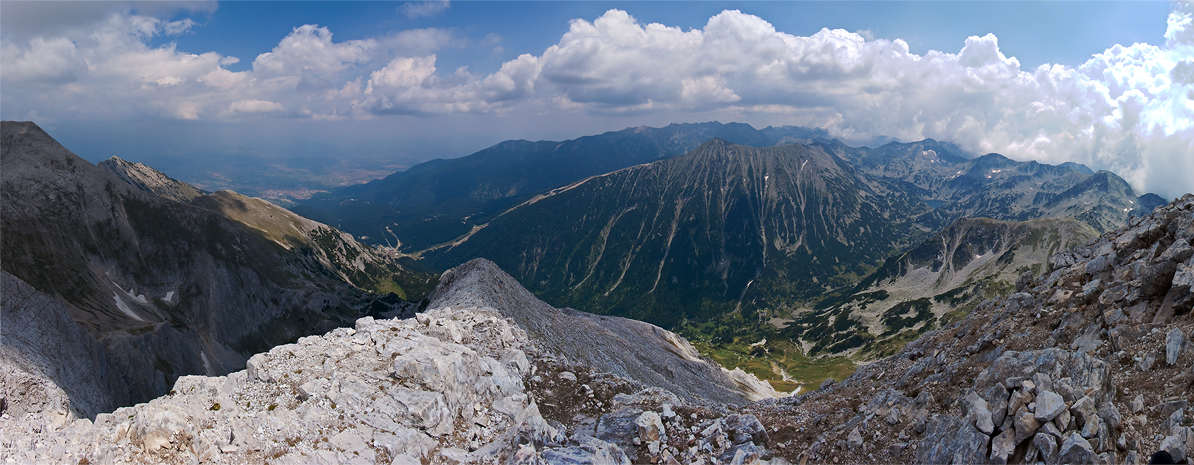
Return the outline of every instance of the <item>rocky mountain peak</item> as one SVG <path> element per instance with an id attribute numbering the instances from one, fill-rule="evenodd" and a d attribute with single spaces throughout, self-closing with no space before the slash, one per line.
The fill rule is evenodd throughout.
<path id="1" fill-rule="evenodd" d="M 770 385 L 740 371 L 728 371 L 702 358 L 688 342 L 671 332 L 650 324 L 625 318 L 595 315 L 570 309 L 557 309 L 541 301 L 490 260 L 475 259 L 443 273 L 428 306 L 433 308 L 486 307 L 495 309 L 527 331 L 540 347 L 579 363 L 651 386 L 665 388 L 690 402 L 739 405 L 750 401 L 781 396 Z"/>
<path id="2" fill-rule="evenodd" d="M 127 183 L 141 190 L 155 194 L 161 197 L 179 202 L 186 203 L 205 194 L 204 192 L 189 184 L 174 179 L 157 170 L 140 163 L 130 162 L 114 156 L 97 165 Z"/>

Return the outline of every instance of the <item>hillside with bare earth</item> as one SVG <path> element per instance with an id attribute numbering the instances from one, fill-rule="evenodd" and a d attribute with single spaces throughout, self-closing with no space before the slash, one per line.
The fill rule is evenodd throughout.
<path id="1" fill-rule="evenodd" d="M 940 327 L 961 318 L 983 300 L 1012 292 L 1018 278 L 1026 274 L 1038 274 L 1048 268 L 1048 260 L 1053 254 L 1083 245 L 1099 235 L 1090 226 L 1071 218 L 1049 218 L 1018 222 L 1010 222 L 984 218 L 964 218 L 906 252 L 890 259 L 878 270 L 849 291 L 823 300 L 818 306 L 797 313 L 785 328 L 785 334 L 799 341 L 810 355 L 847 354 L 859 360 L 870 360 L 893 353 L 917 335 Z"/>
<path id="2" fill-rule="evenodd" d="M 1194 398 L 1194 313 L 1194 195 L 1189 194 L 1147 216 L 1133 219 L 1128 226 L 1104 234 L 1089 244 L 1051 256 L 1047 270 L 1017 280 L 1015 293 L 981 303 L 963 319 L 922 335 L 892 356 L 864 366 L 840 383 L 827 382 L 817 391 L 798 397 L 756 403 L 746 409 L 766 424 L 779 455 L 794 461 L 855 463 L 879 461 L 935 463 L 1147 463 L 1153 453 L 1164 450 L 1180 463 L 1194 450 L 1190 400 Z"/>
<path id="3" fill-rule="evenodd" d="M 55 321 L 74 320 L 91 341 L 81 353 L 55 352 L 54 347 L 79 342 L 63 340 L 76 332 L 44 333 L 45 339 L 19 338 L 22 331 L 37 331 L 38 320 L 6 321 L 0 341 L 10 355 L 52 361 L 54 373 L 82 358 L 105 373 L 100 377 L 64 377 L 65 390 L 107 393 L 77 407 L 83 417 L 164 394 L 177 377 L 189 374 L 223 374 L 240 369 L 250 355 L 307 334 L 349 323 L 366 312 L 402 312 L 399 298 L 382 298 L 389 291 L 405 292 L 396 282 L 413 283 L 412 291 L 433 286 L 429 276 L 418 276 L 384 255 L 327 226 L 305 220 L 267 203 L 226 192 L 192 197 L 197 192 L 147 167 L 111 162 L 97 167 L 76 156 L 32 123 L 4 122 L 2 126 L 3 200 L 0 213 L 3 223 L 5 289 L 20 289 L 30 299 L 3 299 L 4 310 L 9 316 L 53 308 L 46 317 Z M 155 193 L 189 193 L 172 200 Z M 24 309 L 22 302 L 40 302 Z"/>

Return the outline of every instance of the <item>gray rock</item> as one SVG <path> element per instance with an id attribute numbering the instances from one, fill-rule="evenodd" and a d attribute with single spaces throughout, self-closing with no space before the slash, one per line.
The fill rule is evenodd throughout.
<path id="1" fill-rule="evenodd" d="M 1060 395 L 1048 390 L 1042 390 L 1036 400 L 1035 418 L 1041 423 L 1051 421 L 1067 409 L 1064 399 Z"/>
<path id="2" fill-rule="evenodd" d="M 1105 255 L 1100 255 L 1090 260 L 1085 267 L 1086 275 L 1094 276 L 1110 270 L 1113 264 L 1113 260 L 1109 257 Z"/>
<path id="3" fill-rule="evenodd" d="M 672 409 L 672 404 L 668 403 L 664 403 L 661 407 L 660 417 L 665 420 L 670 420 L 674 419 L 677 415 Z"/>
<path id="4" fill-rule="evenodd" d="M 1102 282 L 1098 279 L 1094 279 L 1083 286 L 1082 291 L 1082 299 L 1088 302 L 1092 301 L 1099 296 L 1102 291 Z"/>
<path id="5" fill-rule="evenodd" d="M 1077 434 L 1070 434 L 1065 439 L 1060 446 L 1059 455 L 1059 461 L 1062 463 L 1094 463 L 1096 456 L 1095 451 L 1089 442 L 1084 438 Z"/>
<path id="6" fill-rule="evenodd" d="M 1058 429 L 1056 425 L 1052 422 L 1043 425 L 1038 429 L 1037 434 L 1038 435 L 1044 434 L 1053 436 L 1060 442 L 1064 436 L 1064 430 Z"/>
<path id="7" fill-rule="evenodd" d="M 1107 425 L 1107 427 L 1114 431 L 1119 430 L 1122 421 L 1122 417 L 1114 402 L 1108 401 L 1103 403 L 1099 406 L 1097 416 L 1102 419 L 1103 423 Z"/>
<path id="8" fill-rule="evenodd" d="M 864 446 L 863 439 L 857 427 L 848 432 L 847 440 L 847 444 L 850 450 L 856 451 L 861 449 Z"/>
<path id="9" fill-rule="evenodd" d="M 1104 312 L 1104 322 L 1109 327 L 1113 327 L 1118 324 L 1127 320 L 1127 317 L 1120 308 L 1112 308 Z"/>
<path id="10" fill-rule="evenodd" d="M 727 463 L 730 465 L 750 465 L 759 463 L 760 458 L 767 453 L 766 449 L 755 445 L 752 442 L 735 446 L 729 449 L 718 458 L 723 463 Z"/>
<path id="11" fill-rule="evenodd" d="M 1072 424 L 1072 415 L 1068 409 L 1063 409 L 1053 420 L 1051 424 L 1055 426 L 1059 431 L 1064 431 L 1069 430 Z"/>
<path id="12" fill-rule="evenodd" d="M 1059 451 L 1058 439 L 1052 435 L 1044 434 L 1038 434 L 1033 437 L 1033 444 L 1039 452 L 1039 456 L 1048 464 L 1054 464 L 1058 463 Z"/>
<path id="13" fill-rule="evenodd" d="M 1129 407 L 1130 411 L 1134 414 L 1139 413 L 1144 410 L 1144 403 L 1142 394 L 1137 394 L 1135 398 L 1129 403 Z"/>
<path id="14" fill-rule="evenodd" d="M 1166 363 L 1170 365 L 1175 365 L 1183 351 L 1187 342 L 1184 334 L 1180 329 L 1176 327 L 1170 330 L 1166 338 Z"/>
<path id="15" fill-rule="evenodd" d="M 867 412 L 885 420 L 889 424 L 893 425 L 898 424 L 907 413 L 911 413 L 914 407 L 914 401 L 908 398 L 898 391 L 889 388 L 881 391 L 872 398 L 866 405 Z"/>
<path id="16" fill-rule="evenodd" d="M 1040 426 L 1033 413 L 1029 412 L 1023 408 L 1015 417 L 1014 424 L 1016 435 L 1016 444 L 1024 443 L 1023 442 L 1034 435 Z"/>
<path id="17" fill-rule="evenodd" d="M 997 426 L 1002 425 L 1007 415 L 1008 400 L 1009 394 L 1002 383 L 994 383 L 984 391 L 982 397 L 988 404 L 992 423 Z"/>
<path id="18" fill-rule="evenodd" d="M 1169 418 L 1175 411 L 1185 409 L 1189 407 L 1189 401 L 1185 400 L 1177 400 L 1175 401 L 1169 401 L 1161 404 L 1161 412 L 1162 418 Z"/>
<path id="19" fill-rule="evenodd" d="M 1084 396 L 1072 405 L 1069 411 L 1075 416 L 1076 424 L 1080 427 L 1084 426 L 1087 422 L 1089 420 L 1095 417 L 1097 412 L 1094 399 L 1088 396 Z"/>
<path id="20" fill-rule="evenodd" d="M 659 414 L 653 411 L 645 411 L 639 415 L 635 421 L 639 439 L 645 443 L 658 441 L 666 435 L 663 423 Z"/>
<path id="21" fill-rule="evenodd" d="M 1184 428 L 1184 419 L 1185 421 L 1184 409 L 1177 409 L 1170 414 L 1165 420 L 1163 426 L 1163 430 L 1166 434 L 1173 435 L 1179 434 L 1179 430 Z"/>
<path id="22" fill-rule="evenodd" d="M 988 445 L 990 438 L 979 431 L 973 425 L 959 417 L 951 415 L 934 415 L 929 421 L 924 436 L 917 450 L 916 461 L 920 463 L 979 463 L 985 461 L 988 456 Z"/>
<path id="23" fill-rule="evenodd" d="M 1175 462 L 1180 463 L 1186 459 L 1188 450 L 1187 450 L 1185 438 L 1178 435 L 1171 435 L 1165 437 L 1161 442 L 1159 449 L 1169 452 L 1173 458 Z"/>
<path id="24" fill-rule="evenodd" d="M 762 446 L 767 446 L 770 442 L 770 438 L 763 425 L 753 414 L 733 414 L 725 417 L 725 423 L 727 428 L 731 434 L 731 438 L 735 444 L 740 444 L 750 442 Z"/>
<path id="25" fill-rule="evenodd" d="M 986 401 L 973 391 L 970 391 L 963 400 L 964 408 L 964 414 L 968 422 L 974 422 L 977 429 L 985 434 L 989 435 L 994 432 L 994 425 L 991 414 Z"/>
<path id="26" fill-rule="evenodd" d="M 1007 421 L 1014 421 L 1014 417 L 1021 408 L 1024 408 L 1033 401 L 1033 395 L 1020 390 L 1015 390 L 1010 395 L 1007 408 Z"/>
<path id="27" fill-rule="evenodd" d="M 631 461 L 621 449 L 615 445 L 598 439 L 582 435 L 578 440 L 578 444 L 570 447 L 544 450 L 542 454 L 543 463 L 549 464 L 572 465 L 630 465 Z"/>
<path id="28" fill-rule="evenodd" d="M 1011 456 L 1015 453 L 1016 446 L 1015 439 L 1015 434 L 1014 430 L 1008 429 L 997 435 L 992 439 L 991 443 L 990 462 L 996 464 L 1006 464 Z"/>
<path id="29" fill-rule="evenodd" d="M 639 413 L 632 409 L 622 409 L 602 415 L 599 419 L 595 428 L 595 435 L 597 439 L 612 443 L 624 448 L 631 448 L 632 440 L 637 437 L 637 427 L 636 423 Z"/>
<path id="30" fill-rule="evenodd" d="M 1083 438 L 1090 439 L 1097 437 L 1100 431 L 1101 419 L 1100 421 L 1097 416 L 1087 420 L 1080 430 L 1080 434 Z"/>
<path id="31" fill-rule="evenodd" d="M 1052 380 L 1048 374 L 1042 372 L 1038 372 L 1033 374 L 1031 379 L 1036 386 L 1038 395 L 1043 391 L 1053 391 L 1053 384 Z"/>

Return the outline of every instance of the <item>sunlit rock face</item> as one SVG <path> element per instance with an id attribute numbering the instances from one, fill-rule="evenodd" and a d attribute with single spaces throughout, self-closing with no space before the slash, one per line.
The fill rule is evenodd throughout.
<path id="1" fill-rule="evenodd" d="M 630 463 L 636 461 L 756 460 L 770 457 L 768 433 L 756 417 L 727 411 L 761 395 L 759 379 L 746 384 L 706 361 L 695 360 L 686 341 L 649 324 L 610 318 L 591 319 L 544 305 L 490 262 L 476 261 L 445 274 L 428 311 L 406 319 L 360 318 L 352 328 L 338 328 L 322 336 L 310 336 L 250 357 L 245 370 L 218 377 L 180 376 L 167 396 L 77 421 L 64 409 L 71 401 L 46 377 L 17 370 L 4 371 L 4 386 L 40 387 L 46 394 L 28 395 L 32 389 L 6 391 L 7 412 L 0 416 L 0 455 L 23 462 L 66 459 L 102 463 L 148 461 L 158 463 L 427 463 Z M 605 360 L 585 359 L 596 353 L 572 347 L 601 343 L 612 350 Z M 612 353 L 621 349 L 643 358 L 637 365 Z M 529 332 L 521 326 L 532 319 L 542 320 Z M 680 396 L 655 384 L 684 388 Z M 612 328 L 604 333 L 593 321 L 607 322 Z M 687 370 L 709 378 L 702 380 L 680 373 Z M 599 367 L 621 368 L 618 375 Z"/>

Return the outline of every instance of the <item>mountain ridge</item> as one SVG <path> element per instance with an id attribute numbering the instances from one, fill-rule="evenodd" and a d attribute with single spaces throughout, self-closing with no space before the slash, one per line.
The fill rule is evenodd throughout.
<path id="1" fill-rule="evenodd" d="M 296 212 L 330 224 L 342 224 L 353 234 L 369 237 L 371 243 L 392 245 L 406 251 L 419 250 L 464 234 L 473 226 L 536 194 L 596 175 L 684 154 L 711 138 L 720 137 L 746 144 L 772 145 L 780 141 L 825 136 L 824 131 L 795 127 L 769 127 L 759 131 L 743 123 L 702 123 L 672 124 L 662 128 L 640 126 L 562 141 L 504 141 L 470 155 L 450 160 L 437 159 L 362 185 L 350 186 L 305 202 Z"/>
<path id="2" fill-rule="evenodd" d="M 66 308 L 72 318 L 105 348 L 112 373 L 126 385 L 113 398 L 117 405 L 142 400 L 164 393 L 175 377 L 195 373 L 221 374 L 239 368 L 252 353 L 312 332 L 344 324 L 367 311 L 412 312 L 413 306 L 365 292 L 368 277 L 345 272 L 370 263 L 381 268 L 370 271 L 392 280 L 393 275 L 414 276 L 406 269 L 327 227 L 326 241 L 289 249 L 267 238 L 264 232 L 212 210 L 158 196 L 135 183 L 77 157 L 33 123 L 1 122 L 3 173 L 1 214 L 5 244 L 1 257 L 4 271 Z M 11 328 L 5 326 L 5 344 L 18 341 L 7 337 Z M 18 351 L 37 348 L 10 346 Z"/>
<path id="3" fill-rule="evenodd" d="M 475 256 L 488 244 L 504 244 L 500 249 L 520 256 L 485 256 L 513 271 L 536 292 L 546 291 L 538 282 L 544 278 L 574 291 L 580 289 L 599 302 L 623 284 L 616 277 L 625 275 L 636 259 L 624 253 L 627 248 L 651 255 L 648 267 L 629 274 L 651 278 L 626 284 L 635 288 L 624 295 L 648 296 L 669 287 L 664 271 L 671 280 L 681 265 L 671 253 L 672 248 L 708 250 L 715 255 L 730 241 L 750 248 L 747 256 L 738 249 L 723 258 L 704 256 L 695 276 L 684 276 L 709 283 L 700 287 L 721 289 L 718 299 L 738 301 L 769 260 L 787 259 L 787 255 L 812 256 L 812 250 L 834 250 L 843 262 L 861 262 L 847 257 L 860 254 L 879 261 L 894 244 L 854 236 L 867 234 L 881 236 L 892 226 L 884 216 L 871 203 L 906 201 L 908 208 L 916 208 L 909 199 L 875 193 L 871 186 L 858 182 L 851 166 L 814 145 L 755 148 L 714 140 L 685 156 L 593 177 L 511 210 L 531 210 L 522 217 L 513 217 L 510 210 L 460 243 L 424 255 L 432 264 L 450 262 L 453 257 Z M 565 241 L 567 253 L 553 253 L 565 274 L 538 276 L 539 263 L 523 253 L 546 254 L 546 248 L 529 249 L 520 245 L 535 238 Z M 565 305 L 606 309 L 609 305 L 582 298 L 562 301 Z M 549 209 L 556 218 L 575 218 L 574 227 L 560 221 L 540 222 Z M 606 246 L 622 248 L 622 252 L 604 265 Z M 516 232 L 493 232 L 499 223 L 520 226 Z M 867 222 L 868 228 L 848 231 L 849 222 Z M 833 277 L 825 272 L 804 279 L 810 282 Z M 845 240 L 861 243 L 858 247 L 843 248 Z M 816 203 L 825 197 L 833 198 L 832 206 Z M 591 279 L 603 280 L 595 287 L 584 288 Z M 560 239 L 570 234 L 570 227 L 580 238 Z M 545 295 L 561 297 L 559 287 Z M 843 208 L 832 214 L 818 208 Z M 545 227 L 566 229 L 537 231 Z M 686 257 L 682 267 L 691 268 Z M 625 216 L 631 223 L 619 224 Z M 663 298 L 650 300 L 659 305 Z M 606 215 L 600 221 L 593 215 Z"/>

